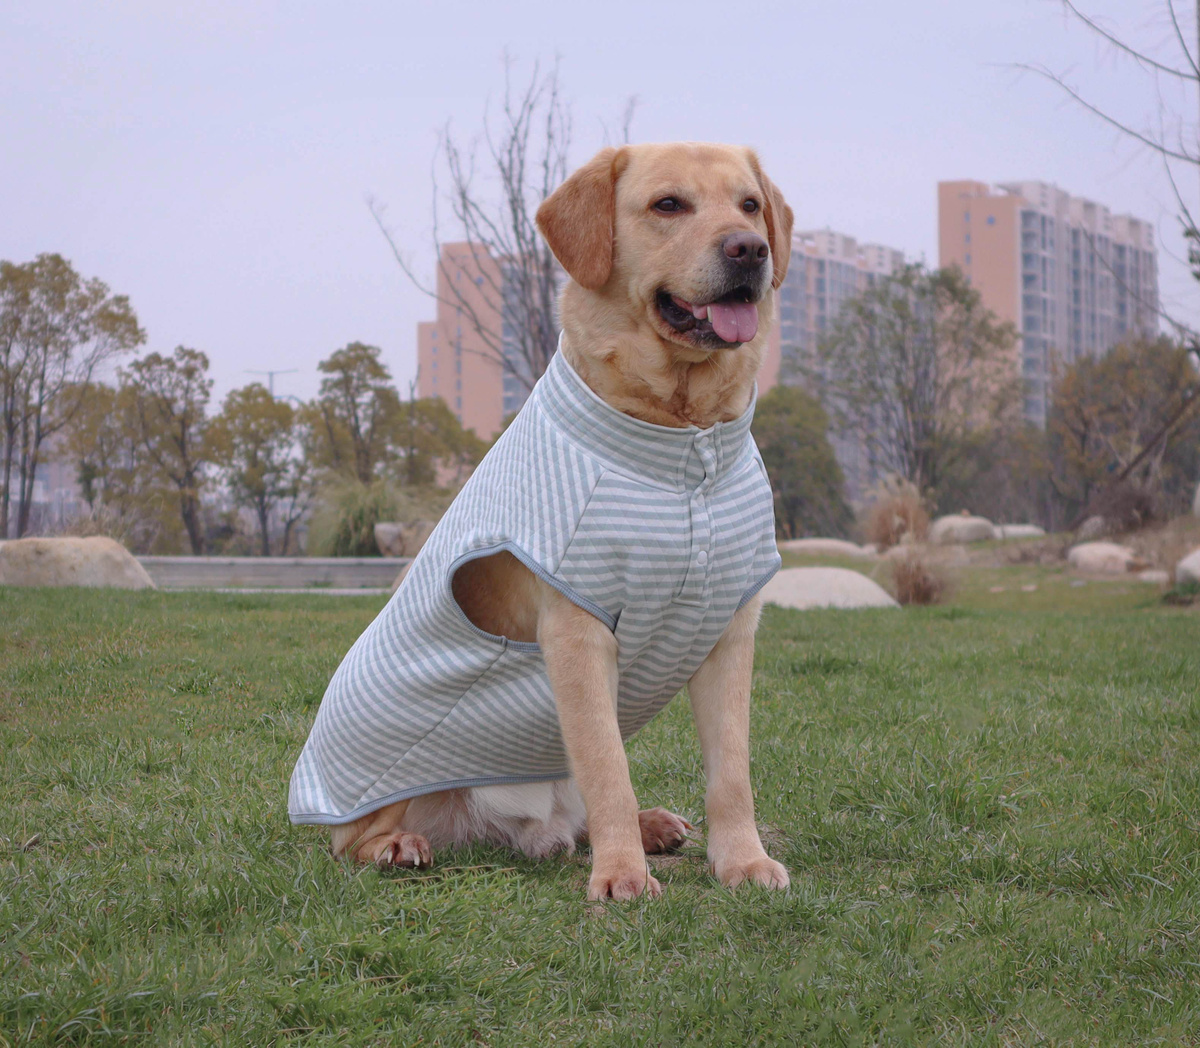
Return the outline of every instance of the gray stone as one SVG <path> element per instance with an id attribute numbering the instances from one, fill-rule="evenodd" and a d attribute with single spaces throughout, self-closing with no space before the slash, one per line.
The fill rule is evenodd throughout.
<path id="1" fill-rule="evenodd" d="M 107 587 L 129 589 L 152 589 L 156 586 L 143 567 L 121 544 L 110 538 L 99 536 L 92 537 L 32 538 L 6 541 L 0 544 L 0 585 L 28 587 Z"/>
<path id="2" fill-rule="evenodd" d="M 1200 583 L 1200 548 L 1197 548 L 1180 560 L 1175 569 L 1175 582 L 1180 585 L 1190 583 Z"/>
<path id="3" fill-rule="evenodd" d="M 878 555 L 875 551 L 847 541 L 830 538 L 805 538 L 799 539 L 779 541 L 778 546 L 781 551 L 818 556 L 842 556 L 869 559 L 873 559 Z"/>
<path id="4" fill-rule="evenodd" d="M 996 537 L 1003 540 L 1008 540 L 1044 537 L 1046 533 L 1041 527 L 1030 524 L 995 525 Z"/>
<path id="5" fill-rule="evenodd" d="M 385 556 L 415 556 L 427 540 L 436 525 L 435 521 L 420 520 L 409 522 L 377 522 L 374 527 L 374 536 L 381 553 Z"/>
<path id="6" fill-rule="evenodd" d="M 1084 542 L 1074 546 L 1068 551 L 1067 559 L 1070 565 L 1078 570 L 1092 574 L 1121 575 L 1140 566 L 1134 550 L 1128 547 L 1105 541 Z"/>
<path id="7" fill-rule="evenodd" d="M 996 538 L 996 531 L 992 523 L 985 518 L 961 514 L 941 517 L 932 525 L 929 535 L 930 542 L 936 545 L 960 544 L 992 540 Z"/>
<path id="8" fill-rule="evenodd" d="M 792 568 L 780 570 L 762 590 L 764 601 L 784 607 L 803 610 L 819 608 L 857 609 L 862 608 L 895 608 L 899 606 L 893 598 L 875 582 L 860 573 L 848 569 L 815 567 L 811 568 Z"/>

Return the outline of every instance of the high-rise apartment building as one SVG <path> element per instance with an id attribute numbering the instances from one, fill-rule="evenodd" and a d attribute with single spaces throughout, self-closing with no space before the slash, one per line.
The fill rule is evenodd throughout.
<path id="1" fill-rule="evenodd" d="M 878 280 L 889 276 L 904 263 L 903 251 L 877 244 L 859 244 L 855 238 L 828 230 L 795 232 L 788 274 L 779 291 L 779 363 L 776 369 L 781 382 L 805 385 L 805 370 L 815 362 L 818 342 L 829 332 L 846 302 L 864 292 Z M 861 440 L 854 434 L 830 430 L 830 440 L 844 475 L 849 498 L 856 501 L 879 477 Z"/>
<path id="2" fill-rule="evenodd" d="M 1128 215 L 1114 215 L 1104 206 L 1072 195 L 1044 182 L 1030 181 L 992 185 L 975 181 L 951 181 L 938 184 L 939 265 L 958 264 L 982 296 L 983 304 L 1003 320 L 1013 322 L 1021 336 L 1015 362 L 1025 383 L 1025 416 L 1031 421 L 1044 426 L 1055 365 L 1102 354 L 1130 336 L 1154 337 L 1158 329 L 1158 277 L 1153 225 Z"/>
<path id="3" fill-rule="evenodd" d="M 498 433 L 505 419 L 520 409 L 529 394 L 528 366 L 511 323 L 517 308 L 506 306 L 515 296 L 515 283 L 510 277 L 507 263 L 466 242 L 443 244 L 437 278 L 437 319 L 418 323 L 418 396 L 439 396 L 447 403 L 464 427 L 486 440 Z"/>

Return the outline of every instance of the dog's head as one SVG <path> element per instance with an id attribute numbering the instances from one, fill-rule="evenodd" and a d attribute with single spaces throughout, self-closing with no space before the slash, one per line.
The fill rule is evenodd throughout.
<path id="1" fill-rule="evenodd" d="M 691 358 L 737 347 L 754 340 L 769 322 L 770 291 L 782 283 L 788 267 L 793 214 L 777 188 L 762 171 L 755 153 L 748 148 L 696 143 L 607 147 L 569 178 L 540 206 L 537 223 L 558 260 L 576 283 L 630 309 L 634 323 L 647 323 L 659 337 Z"/>

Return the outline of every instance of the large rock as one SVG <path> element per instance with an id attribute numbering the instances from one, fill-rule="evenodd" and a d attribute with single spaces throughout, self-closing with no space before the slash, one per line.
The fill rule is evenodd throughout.
<path id="1" fill-rule="evenodd" d="M 415 556 L 423 546 L 436 525 L 435 521 L 420 520 L 409 522 L 379 522 L 374 525 L 374 536 L 377 545 L 384 556 Z"/>
<path id="2" fill-rule="evenodd" d="M 1177 584 L 1195 583 L 1200 584 L 1200 548 L 1197 548 L 1178 562 L 1175 571 L 1175 580 Z"/>
<path id="3" fill-rule="evenodd" d="M 1041 527 L 1030 524 L 995 525 L 996 537 L 1003 540 L 1008 540 L 1044 537 L 1046 533 Z"/>
<path id="4" fill-rule="evenodd" d="M 962 544 L 996 539 L 996 530 L 992 523 L 985 518 L 963 514 L 940 517 L 932 526 L 929 535 L 930 542 L 937 545 L 952 544 Z"/>
<path id="5" fill-rule="evenodd" d="M 1093 574 L 1119 575 L 1146 567 L 1138 558 L 1134 550 L 1128 547 L 1105 541 L 1095 541 L 1082 543 L 1072 547 L 1068 552 L 1067 558 L 1070 565 L 1078 570 Z"/>
<path id="6" fill-rule="evenodd" d="M 874 559 L 877 555 L 875 551 L 847 541 L 830 538 L 804 538 L 802 539 L 785 540 L 778 543 L 779 550 L 783 551 L 816 556 L 840 556 L 870 559 Z"/>
<path id="7" fill-rule="evenodd" d="M 135 589 L 155 588 L 153 581 L 142 566 L 121 544 L 108 537 L 31 538 L 0 542 L 0 585 L 14 586 L 61 587 L 72 586 Z"/>
<path id="8" fill-rule="evenodd" d="M 784 607 L 803 610 L 817 608 L 842 608 L 847 609 L 893 607 L 899 606 L 889 594 L 869 578 L 850 569 L 815 567 L 811 568 L 792 568 L 780 570 L 762 590 L 764 601 Z"/>

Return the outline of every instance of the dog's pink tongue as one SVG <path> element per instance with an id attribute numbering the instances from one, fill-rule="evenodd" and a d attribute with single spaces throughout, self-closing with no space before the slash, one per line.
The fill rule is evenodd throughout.
<path id="1" fill-rule="evenodd" d="M 756 304 L 750 303 L 711 303 L 708 308 L 709 319 L 714 331 L 723 341 L 733 343 L 744 343 L 753 339 L 757 331 L 758 316 Z"/>

